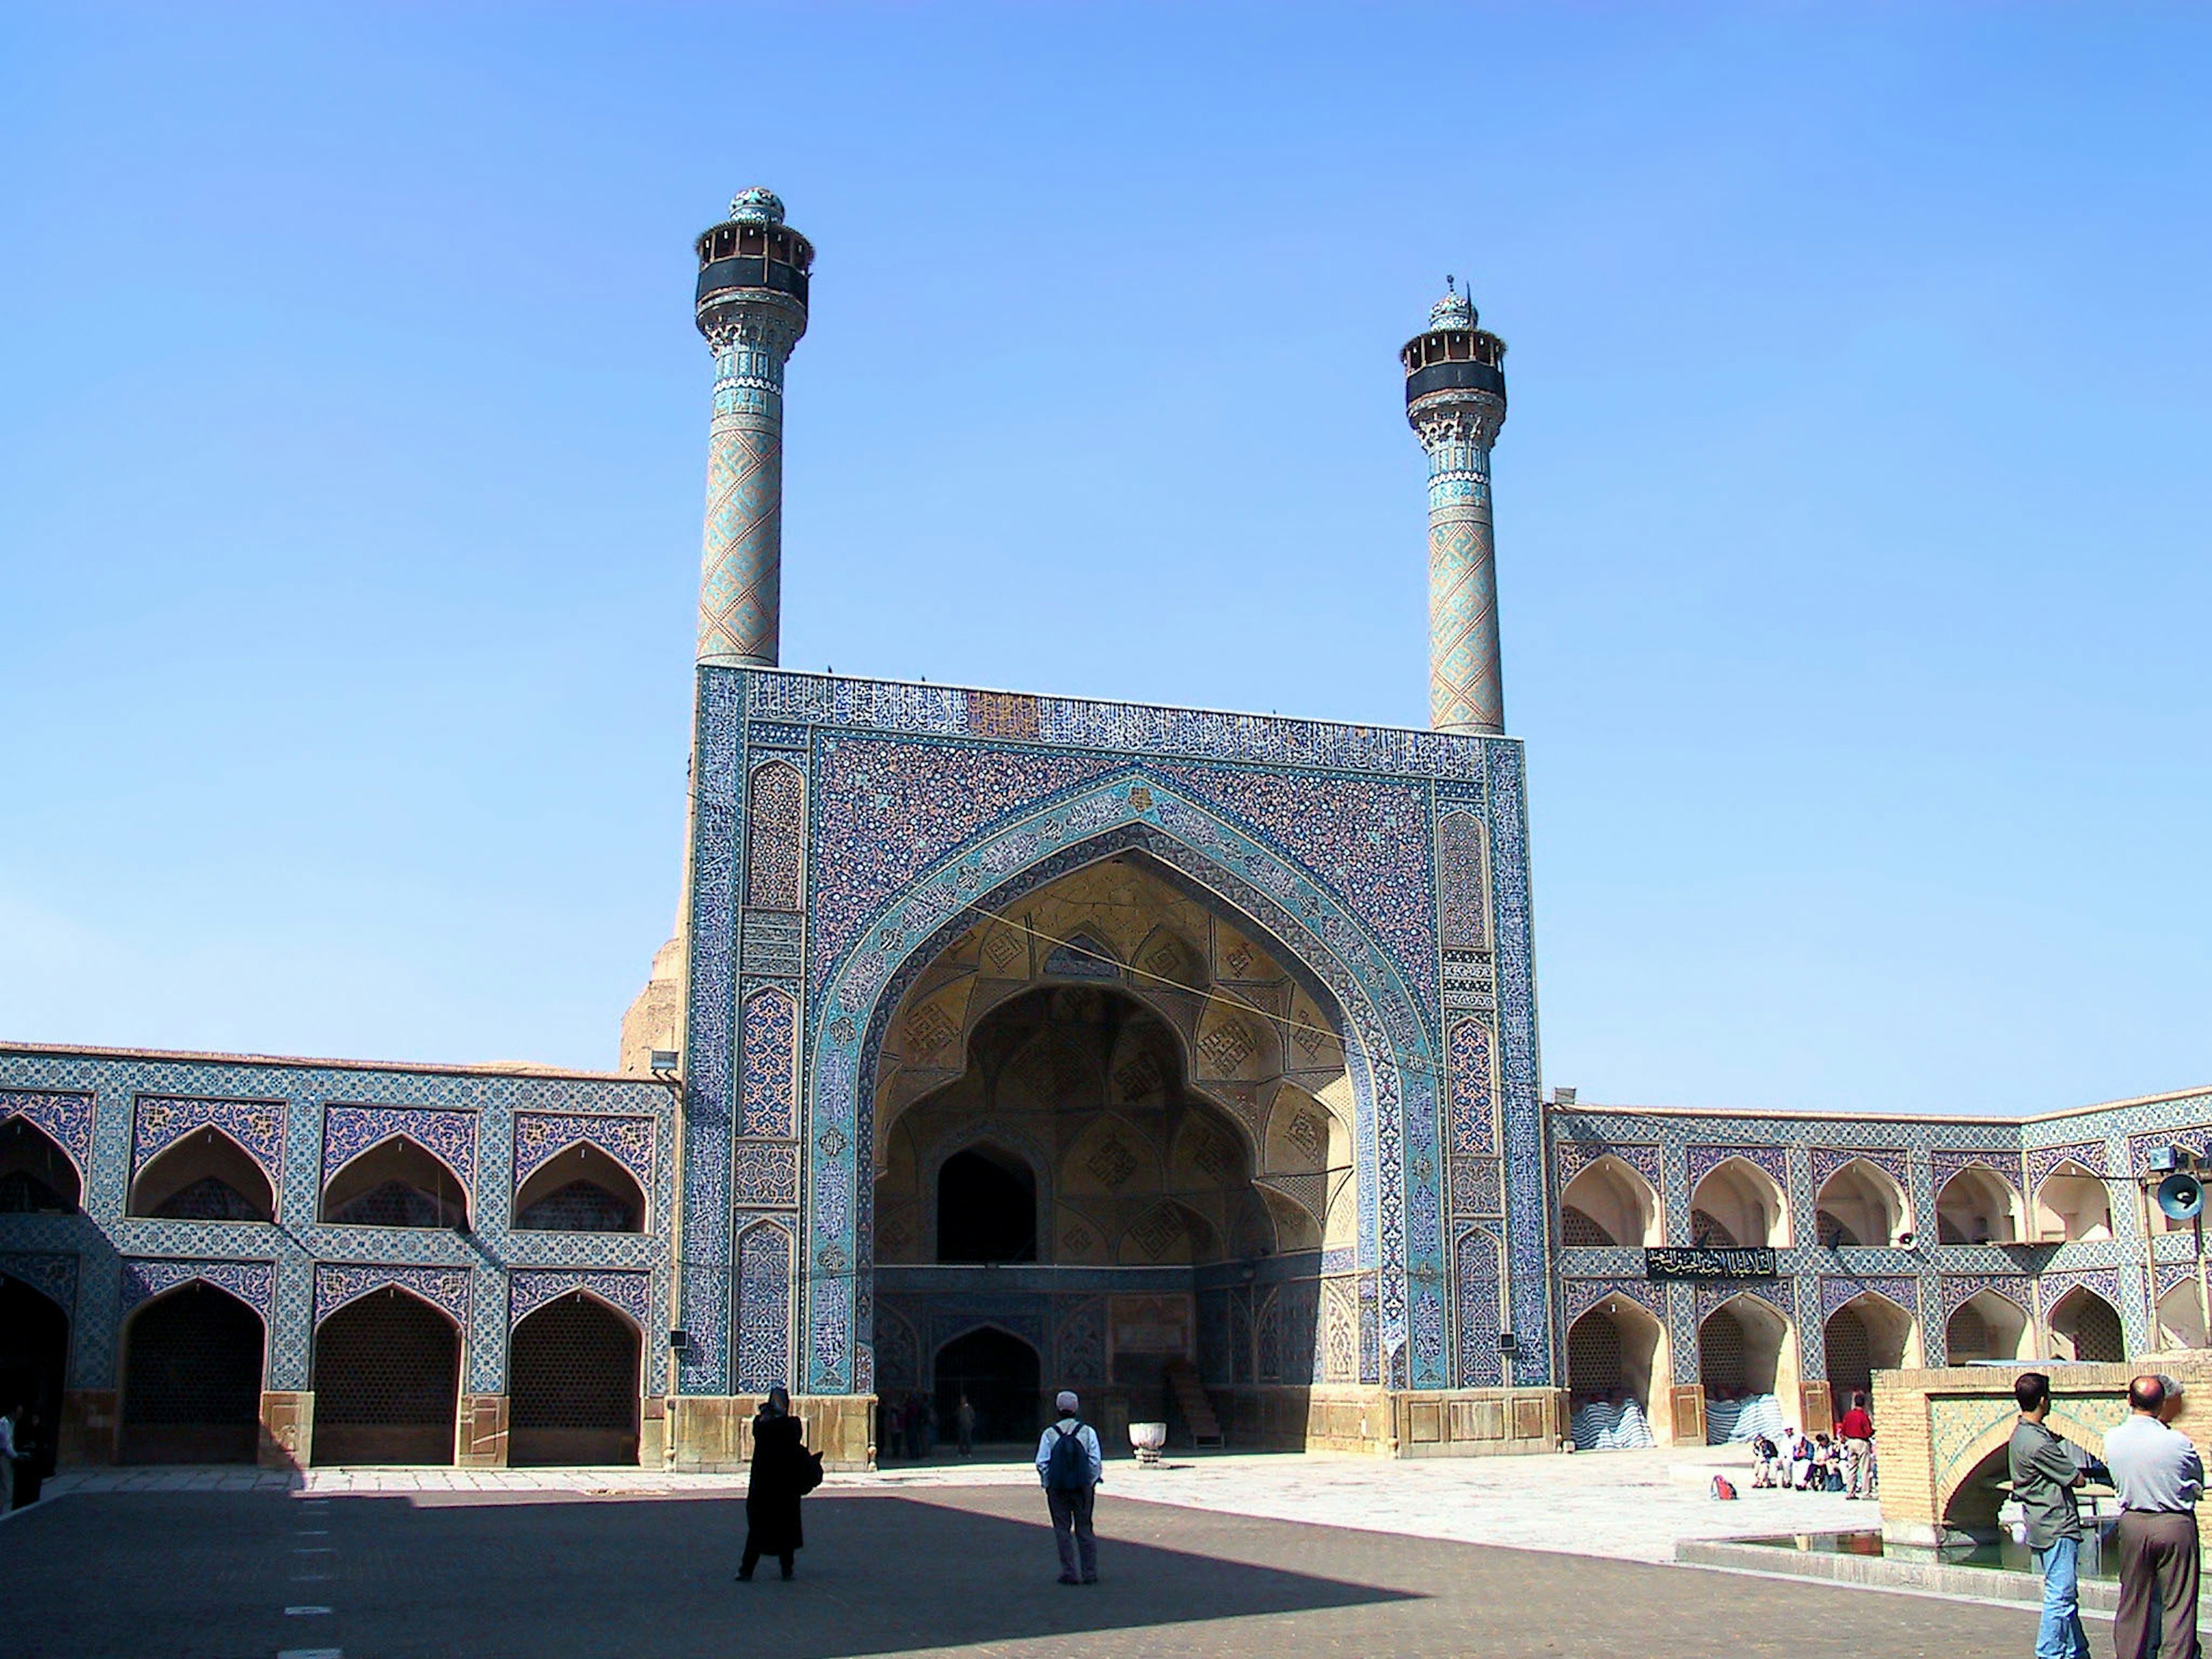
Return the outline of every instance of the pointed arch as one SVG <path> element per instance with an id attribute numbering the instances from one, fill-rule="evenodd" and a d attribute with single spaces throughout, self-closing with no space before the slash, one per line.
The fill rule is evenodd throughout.
<path id="1" fill-rule="evenodd" d="M 778 1219 L 761 1218 L 744 1227 L 737 1236 L 734 1323 L 738 1333 L 735 1382 L 738 1393 L 763 1394 L 774 1387 L 791 1385 L 793 1257 L 793 1231 Z"/>
<path id="2" fill-rule="evenodd" d="M 0 1213 L 74 1213 L 82 1203 L 83 1174 L 75 1158 L 47 1129 L 21 1111 L 0 1119 Z"/>
<path id="3" fill-rule="evenodd" d="M 1787 1200 L 1773 1176 L 1739 1154 L 1722 1159 L 1698 1181 L 1692 1194 L 1694 1245 L 1717 1244 L 1723 1247 L 1787 1246 L 1790 1231 Z"/>
<path id="4" fill-rule="evenodd" d="M 1815 1200 L 1817 1232 L 1820 1243 L 1832 1248 L 1837 1245 L 1887 1247 L 1911 1229 L 1909 1200 L 1893 1174 L 1865 1158 L 1854 1158 L 1837 1167 L 1820 1185 Z"/>
<path id="5" fill-rule="evenodd" d="M 2117 1306 L 2086 1285 L 2077 1284 L 2068 1289 L 2051 1307 L 2047 1320 L 2054 1359 L 2086 1363 L 2124 1363 L 2128 1358 L 2121 1316 Z"/>
<path id="6" fill-rule="evenodd" d="M 755 909 L 795 912 L 802 908 L 805 781 L 798 768 L 782 760 L 770 760 L 754 768 L 748 781 L 747 903 Z"/>
<path id="7" fill-rule="evenodd" d="M 975 1438 L 981 1443 L 1028 1442 L 1032 1444 L 1041 1420 L 1043 1358 L 1036 1341 L 997 1321 L 983 1319 L 969 1322 L 937 1346 L 929 1358 L 933 1391 L 939 1423 L 953 1423 L 963 1396 L 968 1399 L 975 1412 Z"/>
<path id="8" fill-rule="evenodd" d="M 381 1285 L 384 1294 L 357 1294 L 320 1316 L 313 1340 L 313 1386 L 316 1395 L 313 1459 L 319 1465 L 360 1464 L 448 1465 L 454 1462 L 462 1334 L 453 1314 L 402 1283 Z"/>
<path id="9" fill-rule="evenodd" d="M 172 1219 L 269 1223 L 275 1219 L 275 1193 L 259 1161 L 222 1127 L 207 1123 L 174 1140 L 141 1166 L 131 1185 L 127 1214 Z"/>
<path id="10" fill-rule="evenodd" d="M 326 1224 L 415 1228 L 466 1228 L 469 1224 L 467 1184 L 447 1160 L 412 1135 L 401 1132 L 388 1135 L 332 1170 L 323 1186 L 319 1218 Z"/>
<path id="11" fill-rule="evenodd" d="M 532 1310 L 515 1322 L 509 1339 L 509 1465 L 636 1465 L 639 1455 L 643 1334 L 632 1316 L 584 1284 Z"/>
<path id="12" fill-rule="evenodd" d="M 1629 1297 L 1616 1294 L 1603 1297 L 1573 1321 L 1567 1333 L 1567 1385 L 1570 1390 L 1571 1434 L 1579 1449 L 1623 1449 L 1655 1444 L 1662 1425 L 1652 1414 L 1654 1392 L 1672 1376 L 1669 1345 L 1665 1324 Z"/>
<path id="13" fill-rule="evenodd" d="M 513 1227 L 523 1231 L 642 1233 L 646 1229 L 647 1201 L 644 1191 L 629 1169 L 589 1138 L 580 1136 L 538 1164 L 519 1187 L 513 1202 Z"/>
<path id="14" fill-rule="evenodd" d="M 1713 1444 L 1747 1439 L 1754 1433 L 1771 1431 L 1798 1416 L 1799 1380 L 1797 1339 L 1794 1320 L 1764 1296 L 1741 1291 L 1705 1312 L 1698 1325 L 1698 1376 L 1706 1397 L 1708 1438 Z"/>
<path id="15" fill-rule="evenodd" d="M 2026 1308 L 2011 1297 L 1986 1287 L 1965 1298 L 1948 1316 L 1946 1323 L 1946 1359 L 1953 1366 L 1985 1360 L 2019 1360 L 2026 1358 L 2030 1321 Z"/>
<path id="16" fill-rule="evenodd" d="M 257 1458 L 267 1330 L 260 1312 L 224 1287 L 194 1276 L 164 1289 L 131 1311 L 123 1327 L 119 1461 L 127 1463 L 251 1463 Z"/>
<path id="17" fill-rule="evenodd" d="M 2011 1243 L 2026 1238 L 2022 1203 L 2017 1185 L 1992 1166 L 1978 1160 L 1963 1165 L 1945 1180 L 1936 1194 L 1938 1242 L 1943 1244 Z"/>
<path id="18" fill-rule="evenodd" d="M 2109 1240 L 2114 1237 L 2109 1194 L 2105 1180 L 2076 1159 L 2062 1159 L 2036 1186 L 2034 1199 L 2038 1242 L 2071 1243 Z"/>
<path id="19" fill-rule="evenodd" d="M 1662 1208 L 1657 1194 L 1645 1176 L 1616 1154 L 1608 1152 L 1589 1163 L 1569 1181 L 1560 1194 L 1562 1243 L 1648 1247 L 1662 1243 Z M 1579 1224 L 1570 1219 L 1578 1215 Z"/>
<path id="20" fill-rule="evenodd" d="M 1001 912 L 1022 895 L 1072 869 L 1121 854 L 1136 856 L 1269 942 L 1283 967 L 1355 1037 L 1347 1054 L 1358 1111 L 1361 1169 L 1372 1173 L 1387 1139 L 1387 1162 L 1419 1157 L 1437 1168 L 1433 1045 L 1393 955 L 1328 890 L 1227 819 L 1182 796 L 1163 778 L 1138 768 L 1087 784 L 1043 808 L 985 830 L 899 890 L 829 968 L 811 1083 L 816 1111 L 845 1137 L 869 1145 L 882 1029 L 908 982 L 972 924 L 975 911 Z M 1412 1376 L 1416 1386 L 1444 1385 L 1443 1218 L 1435 1205 L 1424 1206 L 1414 1230 L 1395 1195 L 1361 1212 L 1361 1248 L 1389 1266 L 1380 1278 L 1376 1336 L 1385 1348 L 1412 1336 Z M 857 1298 L 849 1285 L 809 1278 L 810 1386 L 830 1392 L 848 1389 Z M 851 1251 L 869 1196 L 844 1158 L 815 1161 L 811 1212 L 829 1230 L 808 1247 Z M 1541 1276 L 1525 1288 L 1532 1330 L 1549 1328 Z M 1522 1367 L 1531 1381 L 1549 1374 L 1549 1352 L 1531 1349 Z"/>
<path id="21" fill-rule="evenodd" d="M 2160 1349 L 2203 1349 L 2208 1346 L 2208 1326 L 2198 1279 L 2192 1274 L 2171 1285 L 2157 1300 L 2155 1316 L 2158 1340 L 2156 1345 Z"/>
<path id="22" fill-rule="evenodd" d="M 1851 1403 L 1854 1394 L 1865 1393 L 1871 1401 L 1873 1372 L 1917 1365 L 1919 1362 L 1917 1322 L 1911 1312 L 1880 1291 L 1869 1288 L 1845 1302 L 1827 1316 L 1824 1329 L 1824 1351 L 1832 1409 L 1838 1419 Z"/>

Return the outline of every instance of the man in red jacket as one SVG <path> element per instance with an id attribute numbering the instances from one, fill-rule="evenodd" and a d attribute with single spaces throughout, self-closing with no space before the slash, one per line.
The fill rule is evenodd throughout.
<path id="1" fill-rule="evenodd" d="M 1854 1392 L 1851 1405 L 1838 1424 L 1838 1431 L 1844 1442 L 1848 1498 L 1856 1499 L 1869 1496 L 1872 1468 L 1874 1426 L 1867 1408 L 1867 1395 L 1863 1392 Z"/>

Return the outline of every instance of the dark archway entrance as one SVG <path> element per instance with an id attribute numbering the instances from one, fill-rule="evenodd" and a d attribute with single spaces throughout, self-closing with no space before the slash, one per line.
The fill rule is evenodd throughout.
<path id="1" fill-rule="evenodd" d="M 404 1291 L 388 1290 L 372 1293 L 340 1309 L 320 1324 L 315 1337 L 313 1462 L 319 1464 L 450 1464 L 453 1462 L 459 1360 L 459 1334 L 440 1310 Z"/>
<path id="2" fill-rule="evenodd" d="M 949 1434 L 961 1396 L 964 1394 L 976 1413 L 975 1437 L 979 1443 L 1032 1443 L 1040 1432 L 1041 1366 L 1037 1351 L 1024 1340 L 995 1328 L 983 1328 L 949 1342 L 939 1351 L 935 1365 L 936 1405 L 942 1432 Z"/>
<path id="3" fill-rule="evenodd" d="M 513 1465 L 637 1464 L 639 1447 L 640 1339 L 630 1323 L 599 1303 L 577 1292 L 538 1310 L 516 1325 L 510 1344 L 509 1462 Z"/>
<path id="4" fill-rule="evenodd" d="M 946 1263 L 1020 1263 L 1037 1261 L 1036 1178 L 1024 1163 L 992 1150 L 971 1147 L 951 1155 L 941 1166 L 938 1178 L 939 1261 Z"/>
<path id="5" fill-rule="evenodd" d="M 132 1317 L 126 1334 L 120 1461 L 136 1463 L 254 1462 L 257 1455 L 264 1339 L 263 1321 L 251 1307 L 217 1287 L 194 1282 L 147 1304 Z"/>
<path id="6" fill-rule="evenodd" d="M 19 1115 L 0 1124 L 0 1213 L 73 1213 L 81 1197 L 81 1184 L 74 1164 L 50 1137 Z"/>
<path id="7" fill-rule="evenodd" d="M 16 1279 L 0 1275 L 0 1410 L 20 1405 L 26 1413 L 18 1432 L 19 1443 L 27 1445 L 40 1477 L 52 1473 L 69 1348 L 69 1319 L 53 1302 Z"/>

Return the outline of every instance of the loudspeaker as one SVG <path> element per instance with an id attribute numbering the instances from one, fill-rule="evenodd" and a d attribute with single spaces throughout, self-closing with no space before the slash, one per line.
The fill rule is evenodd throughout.
<path id="1" fill-rule="evenodd" d="M 2197 1217 L 2204 1207 L 2203 1188 L 2197 1177 L 2186 1172 L 2178 1171 L 2166 1176 L 2156 1188 L 2156 1200 L 2160 1210 L 2172 1219 L 2186 1220 Z"/>

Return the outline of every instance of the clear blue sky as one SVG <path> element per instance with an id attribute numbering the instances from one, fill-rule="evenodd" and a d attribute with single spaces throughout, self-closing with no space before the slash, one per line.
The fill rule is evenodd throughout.
<path id="1" fill-rule="evenodd" d="M 2130 8 L 719 7 L 11 9 L 1 25 L 0 434 L 0 1034 L 41 1040 L 602 1066 L 676 904 L 709 363 L 690 320 L 690 239 L 742 185 L 771 184 L 820 249 L 812 327 L 791 368 L 785 635 L 787 665 L 1409 724 L 1425 722 L 1424 478 L 1393 356 L 1453 270 L 1511 346 L 1512 411 L 1495 463 L 1509 723 L 1529 741 L 1546 1074 L 1601 1101 L 1831 1109 L 2039 1109 L 2212 1081 L 2212 694 L 2206 683 L 2212 13 Z"/>

